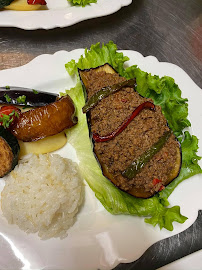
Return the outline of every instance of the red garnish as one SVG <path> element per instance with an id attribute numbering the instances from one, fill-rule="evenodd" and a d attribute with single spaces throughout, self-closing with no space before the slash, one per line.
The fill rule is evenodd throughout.
<path id="1" fill-rule="evenodd" d="M 165 189 L 165 187 L 166 186 L 162 185 L 159 190 L 159 191 L 163 191 L 161 190 Z"/>
<path id="2" fill-rule="evenodd" d="M 47 4 L 45 0 L 27 0 L 27 3 L 30 5 L 36 5 L 37 4 L 42 5 L 46 5 Z"/>
<path id="3" fill-rule="evenodd" d="M 18 115 L 19 118 L 19 113 L 21 112 L 20 109 L 17 108 L 17 107 L 10 105 L 6 106 L 2 106 L 0 109 L 0 126 L 4 125 L 3 119 L 5 115 L 10 116 L 10 120 L 11 120 L 10 122 L 14 123 L 15 120 Z"/>
<path id="4" fill-rule="evenodd" d="M 17 107 L 10 105 L 8 106 L 2 106 L 0 109 L 0 117 L 4 116 L 2 115 L 5 114 L 3 115 L 8 115 L 12 113 L 14 111 L 16 111 L 18 114 L 20 111 Z"/>
<path id="5" fill-rule="evenodd" d="M 152 182 L 154 186 L 155 185 L 159 183 L 161 182 L 163 182 L 159 179 L 154 178 Z"/>
<path id="6" fill-rule="evenodd" d="M 95 133 L 93 133 L 93 138 L 95 142 L 103 142 L 108 141 L 112 139 L 123 131 L 130 123 L 144 108 L 148 108 L 152 110 L 155 110 L 155 105 L 152 103 L 148 101 L 147 101 L 143 103 L 136 108 L 128 119 L 125 120 L 116 130 L 109 134 L 104 136 L 100 136 L 99 134 Z"/>

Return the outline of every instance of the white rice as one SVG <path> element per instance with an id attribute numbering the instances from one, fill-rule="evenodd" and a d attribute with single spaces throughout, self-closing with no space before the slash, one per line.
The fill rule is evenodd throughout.
<path id="1" fill-rule="evenodd" d="M 31 155 L 23 157 L 13 171 L 5 179 L 6 184 L 2 193 L 1 206 L 4 215 L 10 224 L 17 224 L 19 228 L 28 233 L 34 233 L 38 232 L 39 238 L 46 239 L 53 237 L 59 237 L 64 238 L 67 234 L 67 229 L 72 226 L 75 221 L 75 217 L 83 200 L 83 193 L 84 191 L 82 181 L 78 171 L 78 165 L 70 160 L 55 154 L 46 154 L 42 155 Z"/>

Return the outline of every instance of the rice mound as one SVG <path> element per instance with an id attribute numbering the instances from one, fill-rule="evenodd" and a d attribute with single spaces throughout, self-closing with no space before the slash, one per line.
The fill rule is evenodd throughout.
<path id="1" fill-rule="evenodd" d="M 75 221 L 75 217 L 83 200 L 83 192 L 84 192 L 82 180 L 76 163 L 55 154 L 47 154 L 35 155 L 31 154 L 31 155 L 23 157 L 15 168 L 5 179 L 6 184 L 2 192 L 1 206 L 4 215 L 10 224 L 17 224 L 19 228 L 28 233 L 37 233 L 41 239 L 47 239 L 53 237 L 57 237 L 64 238 L 67 234 L 67 229 L 72 226 Z"/>

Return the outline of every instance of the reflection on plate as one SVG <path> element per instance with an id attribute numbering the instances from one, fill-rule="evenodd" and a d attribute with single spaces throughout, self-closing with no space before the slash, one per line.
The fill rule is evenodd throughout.
<path id="1" fill-rule="evenodd" d="M 67 0 L 47 0 L 47 6 L 48 10 L 32 11 L 20 11 L 4 10 L 0 12 L 0 27 L 15 27 L 27 30 L 42 29 L 50 29 L 58 27 L 65 27 L 70 26 L 82 21 L 89 19 L 108 15 L 118 11 L 121 7 L 129 5 L 133 0 L 98 0 L 96 4 L 89 5 L 84 8 L 76 6 L 71 6 Z"/>
<path id="2" fill-rule="evenodd" d="M 195 220 L 202 203 L 202 188 L 200 176 L 195 176 L 181 183 L 175 190 L 169 199 L 171 206 L 176 205 L 180 205 L 182 214 L 188 217 L 188 220 L 183 224 L 174 223 L 174 232 L 159 229 L 158 227 L 154 228 L 150 225 L 145 223 L 143 218 L 122 215 L 114 216 L 108 213 L 94 196 L 94 194 L 86 184 L 86 196 L 84 206 L 78 216 L 76 223 L 69 231 L 68 237 L 62 240 L 57 239 L 53 239 L 46 241 L 40 241 L 36 235 L 27 235 L 23 232 L 13 225 L 8 225 L 4 218 L 0 214 L 0 246 L 1 254 L 0 263 L 3 268 L 28 269 L 67 269 L 75 270 L 80 269 L 84 270 L 107 269 L 111 269 L 121 262 L 128 262 L 133 261 L 139 258 L 147 248 L 157 241 L 174 235 L 188 228 Z M 73 58 L 77 60 L 84 51 L 82 48 L 71 52 L 61 51 L 53 55 L 42 55 L 36 58 L 27 65 L 13 69 L 0 71 L 0 85 L 12 85 L 28 87 L 46 91 L 61 92 L 75 85 L 75 81 L 69 77 L 64 67 L 65 63 Z M 129 65 L 134 64 L 138 64 L 141 69 L 161 76 L 166 75 L 172 76 L 181 89 L 183 97 L 189 98 L 189 114 L 192 124 L 192 129 L 195 135 L 202 139 L 202 131 L 199 122 L 202 116 L 202 91 L 190 78 L 183 70 L 173 64 L 165 63 L 159 63 L 155 56 L 144 57 L 137 52 L 131 51 L 123 51 L 130 58 Z M 70 158 L 74 160 L 78 159 L 74 150 L 69 144 L 57 152 L 62 156 Z M 2 190 L 4 183 L 3 179 L 0 182 L 0 190 Z M 202 148 L 202 140 L 198 143 L 201 150 Z"/>

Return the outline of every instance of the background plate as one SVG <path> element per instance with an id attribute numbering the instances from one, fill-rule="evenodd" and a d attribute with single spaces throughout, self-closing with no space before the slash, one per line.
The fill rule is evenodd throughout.
<path id="1" fill-rule="evenodd" d="M 1 253 L 0 262 L 1 268 L 28 269 L 63 269 L 80 270 L 111 269 L 121 262 L 129 262 L 138 259 L 148 247 L 157 241 L 174 235 L 188 228 L 195 220 L 202 203 L 202 193 L 201 176 L 197 175 L 181 183 L 175 190 L 169 198 L 170 206 L 176 205 L 180 205 L 182 214 L 188 217 L 188 220 L 183 224 L 174 223 L 174 230 L 171 232 L 144 223 L 144 218 L 120 215 L 115 217 L 107 212 L 95 197 L 95 195 L 86 184 L 86 192 L 85 203 L 78 216 L 76 223 L 69 231 L 68 237 L 62 240 L 54 239 L 42 241 L 35 235 L 27 235 L 23 232 L 13 225 L 8 225 L 0 212 L 0 247 Z M 0 71 L 0 86 L 8 85 L 23 86 L 46 91 L 59 92 L 69 88 L 75 85 L 75 80 L 69 77 L 64 67 L 65 63 L 73 58 L 77 60 L 84 51 L 85 50 L 81 49 L 70 52 L 60 51 L 52 55 L 42 55 L 36 58 L 27 65 L 12 69 Z M 141 69 L 161 76 L 166 75 L 172 76 L 181 89 L 183 97 L 189 98 L 189 116 L 192 123 L 192 132 L 202 140 L 202 130 L 200 123 L 202 116 L 202 91 L 181 68 L 169 63 L 161 63 L 153 56 L 144 57 L 137 52 L 131 51 L 122 51 L 130 58 L 129 65 L 138 64 Z M 74 149 L 69 145 L 57 152 L 62 156 L 77 159 Z M 3 189 L 4 181 L 0 181 L 0 190 Z M 201 140 L 199 148 L 202 149 Z M 198 155 L 202 154 L 201 150 Z"/>
<path id="2" fill-rule="evenodd" d="M 26 30 L 43 29 L 50 29 L 58 27 L 66 27 L 88 19 L 99 17 L 111 14 L 119 10 L 121 7 L 129 5 L 133 0 L 98 0 L 96 4 L 89 5 L 84 8 L 76 6 L 71 6 L 67 0 L 47 0 L 47 4 L 48 10 L 32 11 L 22 11 L 4 10 L 0 11 L 0 27 L 14 27 L 21 28 Z"/>

